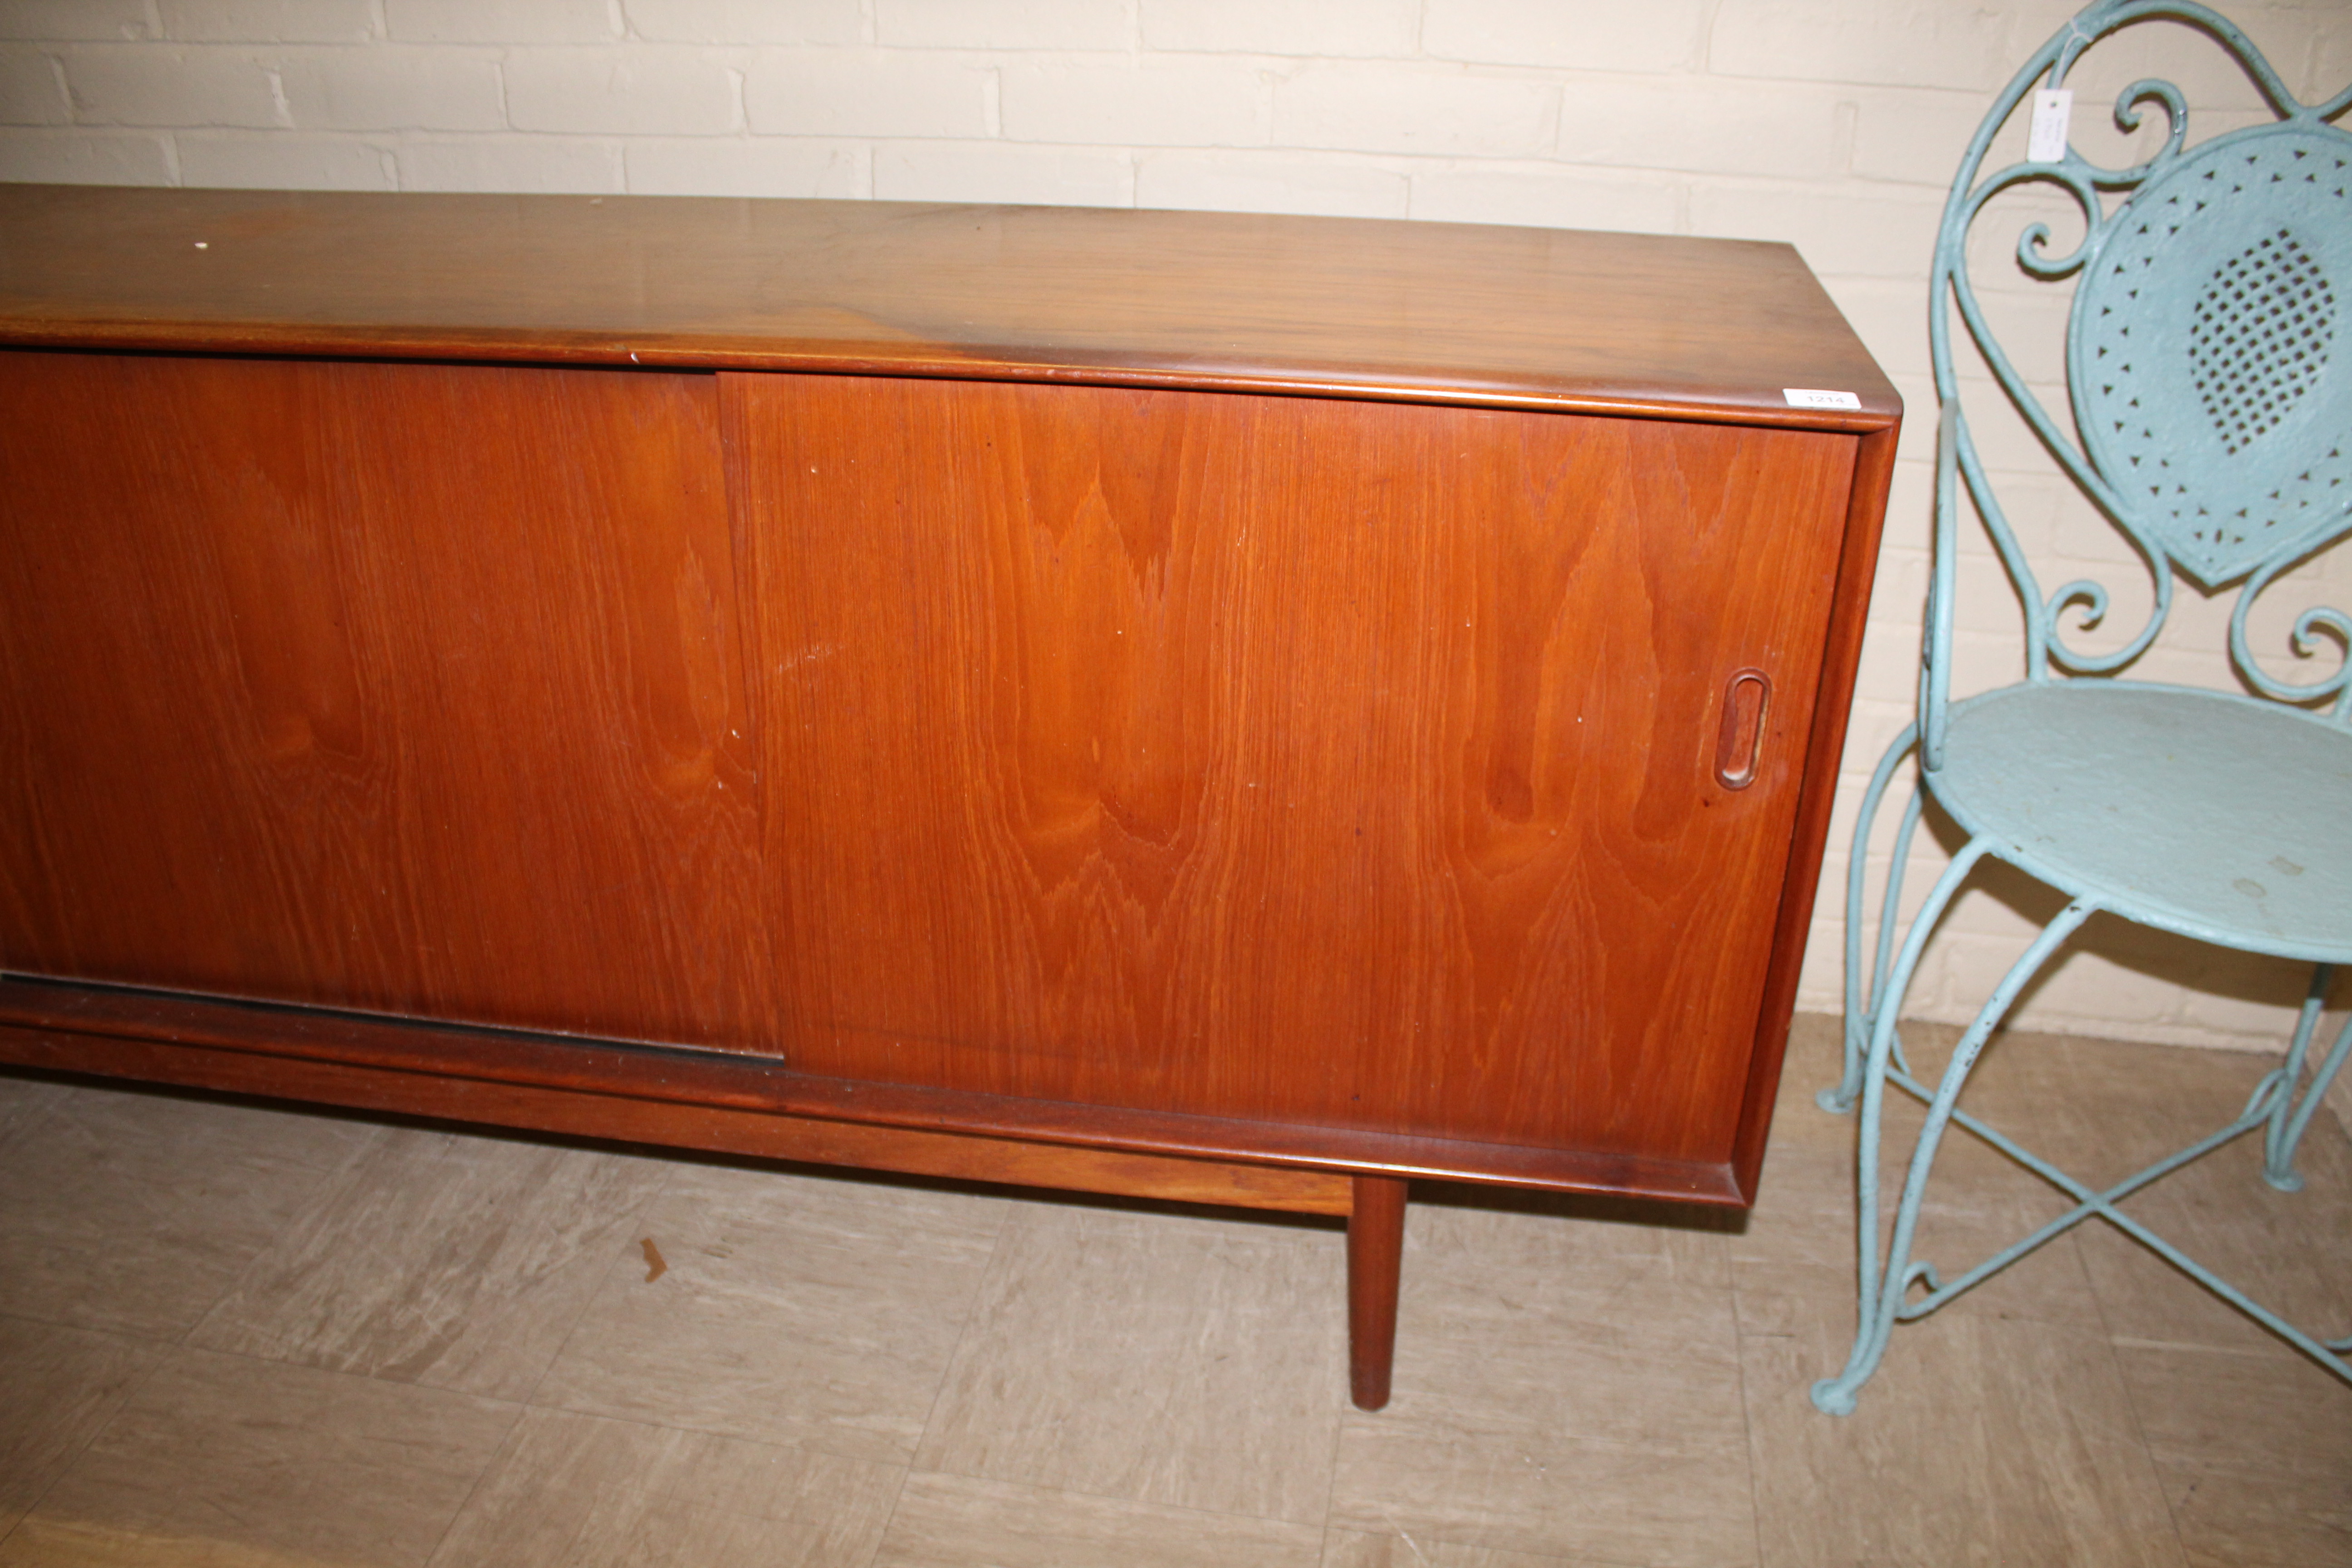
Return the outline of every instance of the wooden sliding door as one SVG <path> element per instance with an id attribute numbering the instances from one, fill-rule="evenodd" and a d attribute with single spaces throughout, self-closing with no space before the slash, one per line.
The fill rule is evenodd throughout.
<path id="1" fill-rule="evenodd" d="M 715 378 L 705 375 L 0 353 L 0 963 L 20 971 L 552 1029 L 757 1047 L 773 1010 L 766 942 L 757 913 L 755 769 L 722 478 Z"/>

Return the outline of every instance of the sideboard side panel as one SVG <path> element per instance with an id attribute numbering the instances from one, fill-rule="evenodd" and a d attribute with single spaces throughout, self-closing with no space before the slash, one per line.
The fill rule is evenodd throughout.
<path id="1" fill-rule="evenodd" d="M 0 963 L 23 972 L 493 1024 L 722 1045 L 752 1045 L 773 1007 L 755 890 L 756 803 L 713 377 L 703 375 L 9 353 L 0 353 Z"/>
<path id="2" fill-rule="evenodd" d="M 1876 571 L 1882 528 L 1900 429 L 1900 421 L 1854 439 L 1854 474 L 1849 492 L 1843 546 L 1839 555 L 1828 635 L 1817 688 L 1811 695 L 1811 721 L 1804 778 L 1759 1016 L 1757 1041 L 1731 1167 L 1746 1201 L 1755 1202 L 1807 942 L 1812 931 L 1823 849 L 1836 802 L 1838 778 Z"/>
<path id="3" fill-rule="evenodd" d="M 1727 1160 L 1747 1082 L 1853 468 L 1851 438 L 1836 435 L 1302 398 L 730 374 L 722 391 L 750 583 L 771 870 L 793 1065 L 812 1073 L 1060 1100 L 1685 1160 Z M 1725 681 L 1747 666 L 1768 670 L 1776 689 L 1753 785 L 1727 789 L 1715 775 Z"/>

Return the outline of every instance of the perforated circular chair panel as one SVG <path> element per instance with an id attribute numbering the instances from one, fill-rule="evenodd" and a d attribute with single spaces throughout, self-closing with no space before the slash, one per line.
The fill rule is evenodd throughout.
<path id="1" fill-rule="evenodd" d="M 2078 423 L 2088 455 L 2122 499 L 2182 568 L 2209 585 L 2234 580 L 2281 547 L 2324 539 L 2352 505 L 2352 453 L 2344 440 L 2352 392 L 2352 137 L 2326 127 L 2224 135 L 2184 155 L 2133 197 L 2130 220 L 2111 231 L 2086 268 L 2073 306 L 2069 354 Z"/>
<path id="2" fill-rule="evenodd" d="M 1930 791 L 1962 826 L 1998 840 L 1997 853 L 2072 896 L 2088 895 L 2143 922 L 2244 949 L 2318 962 L 2352 962 L 2352 732 L 2231 693 L 2134 684 L 2055 682 L 2007 688 L 1952 706 L 1947 766 L 1928 777 Z"/>

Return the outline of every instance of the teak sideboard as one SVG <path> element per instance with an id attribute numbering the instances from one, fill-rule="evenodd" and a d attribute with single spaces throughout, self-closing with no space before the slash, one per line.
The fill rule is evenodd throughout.
<path id="1" fill-rule="evenodd" d="M 1792 250 L 1778 245 L 1347 219 L 866 203 L 208 192 L 0 186 L 0 1062 L 529 1129 L 911 1173 L 1348 1216 L 1354 1396 L 1386 1399 L 1407 1179 L 1422 1176 L 1738 1206 L 1753 1198 L 1813 896 L 1901 411 L 1896 396 Z"/>

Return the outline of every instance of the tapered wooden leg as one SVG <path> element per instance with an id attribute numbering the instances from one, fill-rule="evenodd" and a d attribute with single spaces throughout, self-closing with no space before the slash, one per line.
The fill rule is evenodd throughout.
<path id="1" fill-rule="evenodd" d="M 1408 1183 L 1402 1179 L 1360 1175 L 1353 1179 L 1352 1210 L 1347 1232 L 1351 1394 L 1356 1406 L 1368 1410 L 1381 1409 L 1390 1398 L 1400 1281 L 1402 1245 Z"/>

